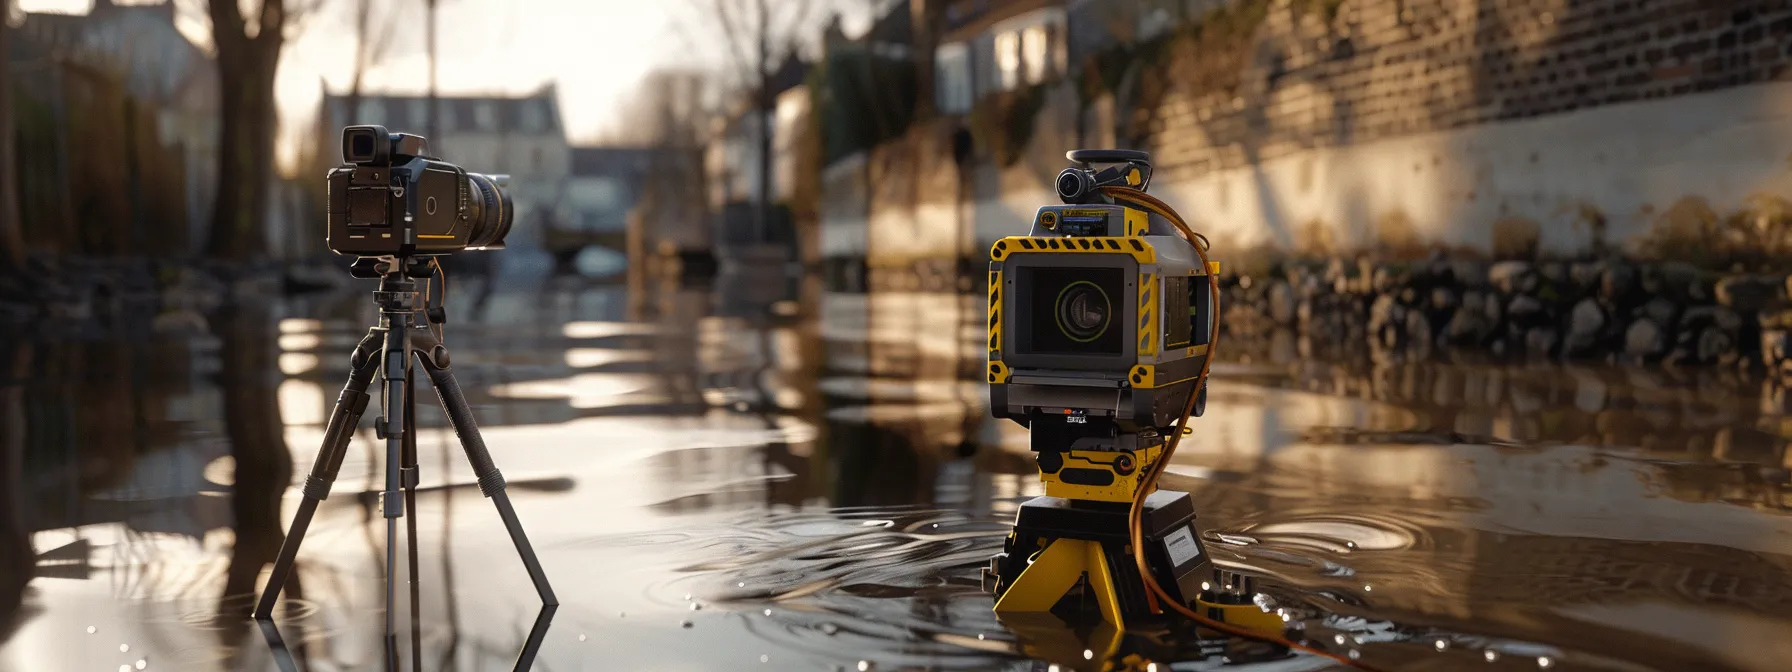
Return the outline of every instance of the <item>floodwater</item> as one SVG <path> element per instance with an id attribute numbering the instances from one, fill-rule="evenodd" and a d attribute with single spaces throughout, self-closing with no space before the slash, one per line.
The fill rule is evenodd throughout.
<path id="1" fill-rule="evenodd" d="M 509 670 L 536 628 L 535 670 L 1175 669 L 1324 670 L 1338 664 L 1171 626 L 1110 640 L 1085 624 L 1014 630 L 997 621 L 977 578 L 1020 502 L 1039 491 L 1023 429 L 984 418 L 982 297 L 922 292 L 852 295 L 736 277 L 708 287 L 629 289 L 564 279 L 513 283 L 488 294 L 478 281 L 455 282 L 446 334 L 456 372 L 562 606 L 544 620 L 526 574 L 428 391 L 419 398 L 418 614 L 397 616 L 407 670 Z M 1163 484 L 1193 493 L 1210 549 L 1220 562 L 1262 577 L 1262 589 L 1306 639 L 1376 670 L 1783 670 L 1792 658 L 1792 531 L 1784 392 L 1741 374 L 1454 362 L 1372 364 L 1283 337 L 1231 347 L 1216 370 L 1209 407 Z M 0 550 L 0 671 L 380 669 L 385 529 L 371 494 L 384 487 L 383 450 L 366 421 L 309 533 L 276 631 L 262 631 L 244 617 L 297 503 L 352 349 L 375 315 L 367 294 L 275 302 L 216 317 L 190 334 L 129 327 L 36 340 L 0 337 Z"/>

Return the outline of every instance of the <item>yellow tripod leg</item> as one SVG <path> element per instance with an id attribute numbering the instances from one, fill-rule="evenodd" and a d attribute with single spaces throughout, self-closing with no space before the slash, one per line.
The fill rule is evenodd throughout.
<path id="1" fill-rule="evenodd" d="M 1123 631 L 1124 625 L 1113 578 L 1100 542 L 1069 539 L 1058 539 L 1051 542 L 1004 593 L 995 606 L 996 612 L 1048 612 L 1086 573 L 1104 621 Z"/>

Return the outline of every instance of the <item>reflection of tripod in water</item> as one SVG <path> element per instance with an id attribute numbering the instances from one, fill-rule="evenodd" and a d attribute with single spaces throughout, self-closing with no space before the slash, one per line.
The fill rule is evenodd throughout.
<path id="1" fill-rule="evenodd" d="M 419 609 L 416 517 L 404 514 L 415 507 L 415 491 L 418 481 L 411 357 L 424 368 L 474 471 L 483 495 L 492 499 L 545 607 L 515 669 L 528 669 L 545 631 L 544 625 L 558 603 L 506 493 L 505 482 L 481 438 L 468 403 L 451 372 L 448 351 L 426 324 L 414 321 L 416 311 L 427 310 L 429 322 L 442 323 L 445 319 L 441 306 L 419 306 L 416 279 L 428 282 L 435 272 L 429 258 L 402 258 L 395 260 L 357 259 L 351 274 L 360 278 L 380 278 L 374 299 L 380 310 L 380 322 L 362 340 L 351 357 L 351 373 L 327 424 L 325 438 L 303 490 L 303 497 L 253 616 L 259 620 L 271 620 L 273 608 L 292 570 L 294 561 L 319 502 L 328 496 L 351 439 L 372 397 L 366 391 L 377 372 L 385 382 L 384 414 L 375 429 L 387 445 L 385 490 L 380 493 L 380 507 L 387 524 L 386 559 L 385 630 L 387 669 L 398 670 L 395 615 L 397 518 L 406 516 L 411 621 L 415 631 Z M 413 637 L 413 661 L 419 658 L 420 639 Z"/>

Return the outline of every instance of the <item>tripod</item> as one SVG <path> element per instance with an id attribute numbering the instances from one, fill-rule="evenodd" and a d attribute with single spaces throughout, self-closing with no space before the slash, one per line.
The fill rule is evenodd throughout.
<path id="1" fill-rule="evenodd" d="M 492 500 L 544 606 L 542 618 L 550 618 L 558 603 L 509 499 L 504 480 L 478 432 L 471 410 L 450 369 L 450 354 L 427 325 L 413 320 L 420 308 L 426 310 L 430 322 L 445 322 L 440 306 L 419 307 L 416 280 L 433 278 L 434 268 L 428 258 L 407 257 L 394 259 L 357 259 L 351 272 L 355 277 L 381 280 L 373 298 L 380 310 L 379 323 L 362 339 L 351 356 L 351 372 L 326 426 L 325 439 L 303 488 L 303 498 L 252 616 L 258 620 L 271 621 L 273 607 L 291 574 L 298 551 L 319 503 L 328 497 L 351 439 L 372 397 L 366 391 L 377 373 L 385 384 L 384 414 L 376 425 L 377 436 L 386 442 L 386 484 L 378 499 L 386 522 L 385 611 L 384 637 L 388 670 L 398 670 L 396 623 L 397 518 L 407 518 L 410 613 L 413 632 L 417 629 L 419 598 L 417 583 L 416 517 L 404 514 L 415 507 L 415 490 L 418 482 L 411 358 L 426 371 L 485 497 Z M 525 648 L 514 669 L 529 669 L 539 641 Z M 420 661 L 420 640 L 413 636 L 413 662 Z M 538 641 L 546 629 L 537 626 L 530 637 Z"/>

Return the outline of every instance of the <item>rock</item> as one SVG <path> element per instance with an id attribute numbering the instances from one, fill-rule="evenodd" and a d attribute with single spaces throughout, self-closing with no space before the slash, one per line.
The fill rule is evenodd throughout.
<path id="1" fill-rule="evenodd" d="M 1379 267 L 1374 270 L 1371 283 L 1371 292 L 1378 294 L 1384 294 L 1388 292 L 1395 286 L 1396 282 L 1394 274 L 1387 267 Z"/>
<path id="2" fill-rule="evenodd" d="M 1584 290 L 1591 290 L 1597 288 L 1601 280 L 1604 268 L 1603 264 L 1590 262 L 1571 263 L 1569 270 L 1570 279 L 1572 283 Z"/>
<path id="3" fill-rule="evenodd" d="M 1734 310 L 1724 306 L 1709 305 L 1687 308 L 1683 313 L 1680 320 L 1682 327 L 1688 329 L 1708 325 L 1714 326 L 1722 330 L 1734 333 L 1741 329 L 1743 321 L 1740 315 Z M 1765 313 L 1761 315 L 1762 324 L 1766 326 L 1770 315 L 1784 315 L 1788 318 L 1792 318 L 1792 310 L 1781 313 Z"/>
<path id="4" fill-rule="evenodd" d="M 1614 304 L 1619 304 L 1635 290 L 1637 281 L 1635 269 L 1623 262 L 1613 261 L 1605 264 L 1601 271 L 1600 278 L 1599 295 L 1608 302 Z"/>
<path id="5" fill-rule="evenodd" d="M 1458 345 L 1471 345 L 1485 342 L 1492 330 L 1492 324 L 1487 319 L 1484 312 L 1464 306 L 1458 309 L 1445 326 L 1443 336 L 1446 342 Z"/>
<path id="6" fill-rule="evenodd" d="M 1485 310 L 1485 301 L 1483 293 L 1479 291 L 1470 290 L 1463 292 L 1461 300 L 1461 308 L 1472 311 L 1481 312 Z"/>
<path id="7" fill-rule="evenodd" d="M 1550 327 L 1535 327 L 1528 330 L 1525 334 L 1525 348 L 1527 352 L 1536 355 L 1545 355 L 1552 354 L 1555 349 L 1559 339 L 1557 331 Z"/>
<path id="8" fill-rule="evenodd" d="M 1719 304 L 1744 313 L 1756 313 L 1785 301 L 1787 289 L 1785 278 L 1766 276 L 1740 275 L 1724 278 L 1716 284 L 1715 293 Z"/>
<path id="9" fill-rule="evenodd" d="M 1626 330 L 1624 340 L 1624 351 L 1626 355 L 1637 358 L 1650 358 L 1662 353 L 1668 345 L 1666 331 L 1660 324 L 1649 318 L 1635 320 Z"/>
<path id="10" fill-rule="evenodd" d="M 1434 342 L 1435 336 L 1429 320 L 1422 311 L 1412 310 L 1405 313 L 1405 334 L 1407 341 L 1413 348 L 1422 352 L 1428 351 L 1430 344 Z"/>
<path id="11" fill-rule="evenodd" d="M 1451 261 L 1452 276 L 1456 284 L 1467 287 L 1484 287 L 1489 273 L 1486 263 L 1479 260 L 1463 258 Z"/>
<path id="12" fill-rule="evenodd" d="M 1735 338 L 1729 333 L 1719 328 L 1707 328 L 1700 331 L 1693 350 L 1697 363 L 1726 363 L 1740 357 L 1741 353 L 1737 351 Z"/>
<path id="13" fill-rule="evenodd" d="M 1590 353 L 1599 343 L 1601 334 L 1607 323 L 1605 312 L 1596 300 L 1588 298 L 1577 303 L 1570 313 L 1566 332 L 1563 343 L 1563 354 L 1572 356 Z"/>
<path id="14" fill-rule="evenodd" d="M 1520 261 L 1502 261 L 1492 265 L 1488 273 L 1489 283 L 1495 288 L 1502 292 L 1509 294 L 1523 292 L 1534 291 L 1536 284 L 1536 278 L 1530 263 Z"/>
<path id="15" fill-rule="evenodd" d="M 1497 295 L 1487 296 L 1484 306 L 1484 316 L 1491 325 L 1497 325 L 1503 322 L 1505 315 L 1505 303 L 1501 301 Z"/>
<path id="16" fill-rule="evenodd" d="M 1522 294 L 1514 297 L 1507 303 L 1506 314 L 1509 320 L 1516 322 L 1532 320 L 1542 316 L 1544 309 L 1544 304 L 1537 298 Z"/>
<path id="17" fill-rule="evenodd" d="M 1398 348 L 1406 323 L 1408 311 L 1390 295 L 1384 294 L 1377 297 L 1371 307 L 1367 331 L 1369 340 L 1372 346 L 1388 349 Z"/>
<path id="18" fill-rule="evenodd" d="M 1453 310 L 1458 304 L 1457 296 L 1454 291 L 1446 287 L 1434 287 L 1430 293 L 1430 309 L 1441 312 Z"/>
<path id="19" fill-rule="evenodd" d="M 1679 316 L 1680 310 L 1679 305 L 1665 298 L 1657 297 L 1645 304 L 1636 311 L 1636 317 L 1649 319 L 1661 326 L 1676 324 L 1676 320 Z"/>
<path id="20" fill-rule="evenodd" d="M 1560 262 L 1549 262 L 1538 265 L 1537 270 L 1538 275 L 1544 280 L 1554 284 L 1566 284 L 1570 282 L 1570 273 L 1567 265 Z"/>
<path id="21" fill-rule="evenodd" d="M 1295 318 L 1296 302 L 1293 290 L 1287 282 L 1276 280 L 1270 286 L 1267 293 L 1267 312 L 1271 320 L 1279 325 L 1286 326 L 1293 324 Z"/>

